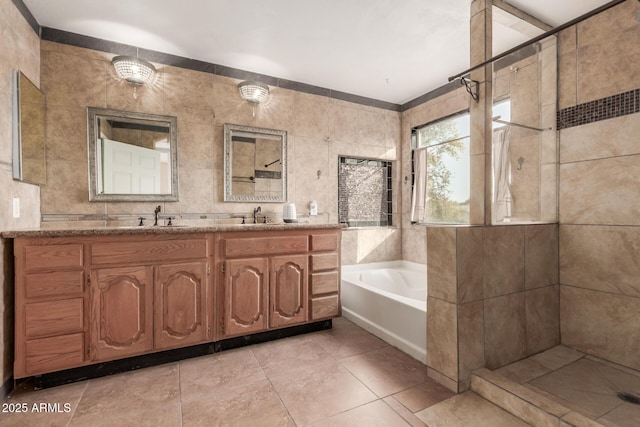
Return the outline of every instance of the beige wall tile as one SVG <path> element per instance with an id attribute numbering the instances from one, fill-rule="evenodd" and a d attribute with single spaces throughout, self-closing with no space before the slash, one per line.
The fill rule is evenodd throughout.
<path id="1" fill-rule="evenodd" d="M 628 156 L 574 163 L 560 165 L 560 223 L 587 224 L 640 225 L 640 194 L 637 190 L 637 184 L 640 180 L 640 155 Z"/>
<path id="2" fill-rule="evenodd" d="M 485 164 L 488 158 L 484 154 L 470 155 L 470 174 L 471 178 L 470 189 L 470 223 L 474 225 L 484 225 L 486 216 L 491 212 L 485 213 Z"/>
<path id="3" fill-rule="evenodd" d="M 525 268 L 524 255 L 524 228 L 520 226 L 504 226 L 500 227 L 484 227 L 483 232 L 483 241 L 484 299 L 524 290 L 524 272 Z"/>
<path id="4" fill-rule="evenodd" d="M 427 366 L 437 371 L 455 381 L 458 381 L 458 368 L 457 305 L 432 297 L 428 297 L 427 302 Z"/>
<path id="5" fill-rule="evenodd" d="M 457 249 L 456 253 L 457 263 L 457 301 L 460 303 L 466 303 L 483 299 L 483 267 L 482 263 L 483 245 L 483 229 L 480 227 L 462 227 L 456 229 L 457 239 Z"/>
<path id="6" fill-rule="evenodd" d="M 486 368 L 495 369 L 526 357 L 526 338 L 525 293 L 519 292 L 484 300 L 484 327 Z"/>
<path id="7" fill-rule="evenodd" d="M 558 283 L 559 272 L 558 263 L 558 226 L 555 224 L 539 225 L 525 226 L 525 288 L 528 289 L 542 287 Z"/>
<path id="8" fill-rule="evenodd" d="M 458 344 L 459 376 L 458 380 L 459 384 L 459 391 L 463 391 L 468 389 L 470 385 L 472 371 L 485 366 L 484 330 L 483 326 L 484 322 L 484 305 L 482 300 L 470 303 L 458 305 Z"/>
<path id="9" fill-rule="evenodd" d="M 72 107 L 84 108 L 89 106 L 96 107 L 106 107 L 106 99 L 107 61 L 94 59 L 51 51 L 42 51 L 42 64 L 41 68 L 42 76 L 42 90 L 46 95 L 47 109 L 51 106 Z M 75 73 L 69 73 L 69 69 L 75 69 Z"/>
<path id="10" fill-rule="evenodd" d="M 87 121 L 87 113 L 86 108 L 73 107 L 69 108 L 53 106 L 47 109 L 46 120 L 46 134 L 47 160 L 60 160 L 73 161 L 81 164 L 87 162 L 87 132 L 69 132 L 69 129 L 78 129 L 86 127 Z"/>
<path id="11" fill-rule="evenodd" d="M 427 264 L 427 255 L 426 232 L 427 228 L 423 226 L 411 226 L 408 228 L 402 228 L 402 259 L 423 264 Z"/>
<path id="12" fill-rule="evenodd" d="M 640 154 L 640 147 L 635 136 L 640 134 L 640 112 L 584 125 L 567 128 L 560 131 L 560 162 L 565 163 L 636 154 Z"/>
<path id="13" fill-rule="evenodd" d="M 528 356 L 550 348 L 560 343 L 559 306 L 559 292 L 558 285 L 547 286 L 547 287 L 525 291 L 526 333 L 526 355 Z"/>
<path id="14" fill-rule="evenodd" d="M 427 250 L 429 255 L 427 259 L 428 294 L 433 297 L 453 303 L 457 303 L 457 286 L 456 229 L 451 227 L 427 227 Z"/>
<path id="15" fill-rule="evenodd" d="M 562 343 L 573 348 L 634 369 L 640 369 L 640 359 L 637 352 L 631 350 L 640 348 L 640 336 L 637 332 L 640 328 L 640 298 L 631 297 L 565 286 L 560 286 L 560 315 Z"/>
<path id="16" fill-rule="evenodd" d="M 640 266 L 637 261 L 640 257 L 640 229 L 636 227 L 584 226 L 577 226 L 562 225 L 560 229 L 560 284 L 640 298 Z"/>
<path id="17" fill-rule="evenodd" d="M 636 18 L 640 10 L 640 3 L 627 1 L 577 25 L 578 38 L 577 64 L 579 79 L 577 79 L 578 89 L 578 103 L 582 103 L 638 88 L 640 84 L 640 77 L 637 72 L 640 61 L 640 45 L 634 41 L 640 39 L 640 23 Z"/>

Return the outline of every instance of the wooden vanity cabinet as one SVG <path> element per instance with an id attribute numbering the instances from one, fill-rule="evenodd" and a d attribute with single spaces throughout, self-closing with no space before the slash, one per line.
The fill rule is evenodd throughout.
<path id="1" fill-rule="evenodd" d="M 221 274 L 216 293 L 220 306 L 218 318 L 219 336 L 223 338 L 249 334 L 338 316 L 340 312 L 339 297 L 339 250 L 340 230 L 310 230 L 222 233 L 218 236 L 216 244 Z"/>
<path id="2" fill-rule="evenodd" d="M 211 235 L 162 235 L 21 239 L 15 239 L 14 247 L 16 271 L 16 342 L 14 377 L 18 378 L 168 349 L 198 344 L 212 340 L 211 327 L 213 308 L 213 281 L 210 273 Z"/>
<path id="3" fill-rule="evenodd" d="M 328 318 L 336 317 L 341 314 L 340 291 L 340 242 L 341 236 L 339 231 L 334 233 L 320 232 L 310 233 L 310 317 L 312 321 Z"/>
<path id="4" fill-rule="evenodd" d="M 196 233 L 181 233 L 90 236 L 83 233 L 72 237 L 14 237 L 15 271 L 15 347 L 14 378 L 21 378 L 135 356 L 328 319 L 340 315 L 340 229 L 302 229 Z"/>
<path id="5" fill-rule="evenodd" d="M 197 344 L 208 341 L 210 330 L 207 307 L 208 271 L 209 242 L 205 235 L 189 237 L 167 235 L 162 237 L 154 236 L 144 236 L 133 239 L 121 237 L 117 239 L 97 241 L 90 245 L 91 274 L 90 291 L 92 306 L 90 319 L 91 329 L 91 355 L 93 361 L 103 361 L 134 355 Z"/>
<path id="6" fill-rule="evenodd" d="M 86 318 L 88 311 L 85 282 L 86 273 L 85 256 L 85 247 L 82 243 L 63 239 L 52 243 L 45 239 L 16 239 L 14 243 L 15 265 L 15 348 L 14 377 L 19 378 L 82 365 L 88 358 L 86 351 L 87 327 Z"/>

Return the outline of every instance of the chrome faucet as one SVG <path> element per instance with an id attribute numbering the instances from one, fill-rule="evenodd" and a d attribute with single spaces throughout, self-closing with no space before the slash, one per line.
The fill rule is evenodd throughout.
<path id="1" fill-rule="evenodd" d="M 258 207 L 254 209 L 253 214 L 253 223 L 255 224 L 259 223 L 257 221 L 257 214 L 261 212 L 261 208 L 259 205 Z"/>
<path id="2" fill-rule="evenodd" d="M 154 213 L 155 217 L 154 226 L 158 226 L 158 216 L 161 210 L 161 206 L 159 205 L 155 208 Z"/>

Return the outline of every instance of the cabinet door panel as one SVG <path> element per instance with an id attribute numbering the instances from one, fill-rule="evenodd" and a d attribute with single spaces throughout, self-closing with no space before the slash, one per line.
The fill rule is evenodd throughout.
<path id="1" fill-rule="evenodd" d="M 292 256 L 275 257 L 271 259 L 271 268 L 270 299 L 271 303 L 270 322 L 270 327 L 276 327 L 305 322 L 307 319 L 307 302 L 308 298 L 307 271 L 307 255 L 298 255 Z"/>
<path id="2" fill-rule="evenodd" d="M 158 266 L 157 280 L 155 290 L 155 341 L 154 345 L 155 349 L 179 347 L 199 343 L 207 340 L 205 323 L 206 313 L 206 262 L 194 262 L 171 265 Z"/>
<path id="3" fill-rule="evenodd" d="M 224 332 L 225 336 L 238 335 L 258 332 L 267 329 L 268 278 L 268 263 L 266 258 L 254 258 L 225 261 L 226 272 L 225 283 L 225 311 Z"/>
<path id="4" fill-rule="evenodd" d="M 102 360 L 143 353 L 152 349 L 153 343 L 152 329 L 153 315 L 152 309 L 153 305 L 153 270 L 151 266 L 139 266 L 137 267 L 109 268 L 93 270 L 91 284 L 91 329 L 92 355 L 94 360 Z"/>

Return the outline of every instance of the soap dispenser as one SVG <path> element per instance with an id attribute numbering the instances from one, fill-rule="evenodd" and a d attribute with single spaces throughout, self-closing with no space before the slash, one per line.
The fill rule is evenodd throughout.
<path id="1" fill-rule="evenodd" d="M 286 203 L 283 207 L 283 219 L 285 223 L 293 223 L 297 222 L 296 208 L 294 203 Z"/>
<path id="2" fill-rule="evenodd" d="M 310 216 L 317 216 L 318 214 L 317 200 L 312 200 L 310 203 Z"/>

